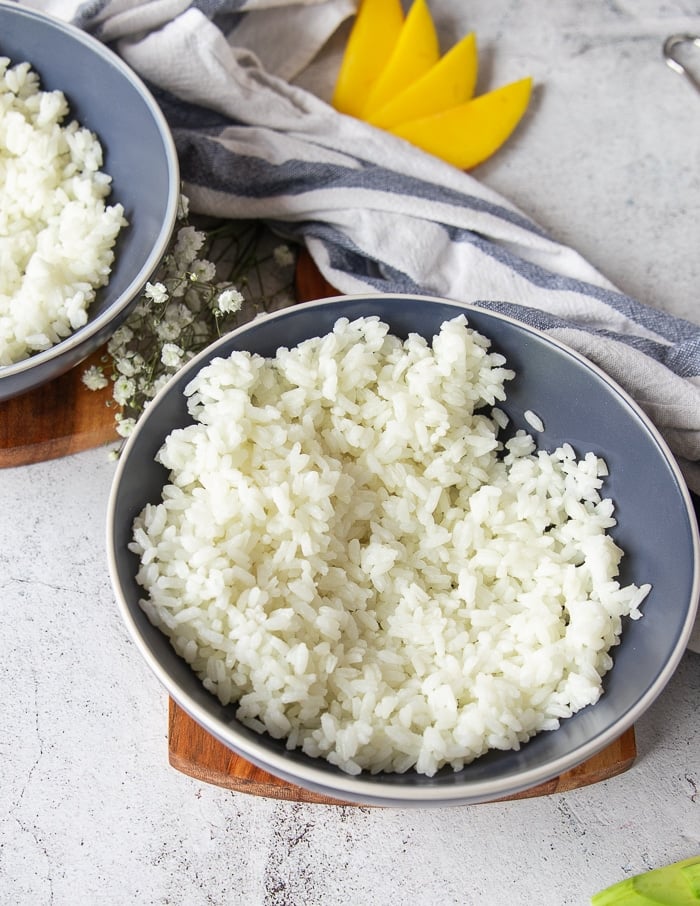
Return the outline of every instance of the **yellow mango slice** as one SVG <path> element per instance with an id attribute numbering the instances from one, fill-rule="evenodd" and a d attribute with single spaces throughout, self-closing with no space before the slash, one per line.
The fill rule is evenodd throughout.
<path id="1" fill-rule="evenodd" d="M 400 123 L 433 115 L 468 101 L 472 96 L 476 85 L 478 62 L 475 34 L 470 33 L 457 43 L 429 70 L 382 107 L 366 117 L 368 122 L 381 128 L 387 129 Z"/>
<path id="2" fill-rule="evenodd" d="M 332 104 L 339 112 L 358 117 L 365 104 L 371 88 L 388 61 L 397 42 L 404 23 L 404 16 L 401 0 L 362 0 L 345 49 L 334 90 Z"/>
<path id="3" fill-rule="evenodd" d="M 410 121 L 391 127 L 389 131 L 428 152 L 461 169 L 471 169 L 491 156 L 510 136 L 525 112 L 531 95 L 532 79 L 528 77 L 501 87 L 450 109 L 434 115 Z"/>
<path id="4" fill-rule="evenodd" d="M 373 112 L 379 109 L 413 82 L 424 74 L 438 62 L 440 54 L 438 38 L 434 24 L 425 0 L 414 0 L 407 14 L 398 39 L 388 61 L 371 89 L 366 103 L 360 116 L 365 119 Z"/>

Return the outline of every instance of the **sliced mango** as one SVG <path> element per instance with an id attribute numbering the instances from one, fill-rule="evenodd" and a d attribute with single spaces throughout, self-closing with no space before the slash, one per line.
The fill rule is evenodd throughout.
<path id="1" fill-rule="evenodd" d="M 493 154 L 510 136 L 525 112 L 531 95 L 532 79 L 528 77 L 501 87 L 440 113 L 392 126 L 389 131 L 428 152 L 461 169 L 471 169 Z"/>
<path id="2" fill-rule="evenodd" d="M 363 119 L 378 110 L 412 83 L 423 75 L 438 62 L 440 55 L 438 36 L 430 13 L 425 0 L 414 0 L 407 14 L 397 41 L 386 64 L 373 85 L 361 114 Z"/>
<path id="3" fill-rule="evenodd" d="M 527 108 L 533 81 L 528 77 L 473 99 L 478 66 L 475 35 L 469 33 L 441 59 L 437 33 L 426 0 L 414 0 L 407 14 L 403 13 L 403 0 L 360 0 L 360 4 L 342 61 L 331 104 L 338 110 L 391 132 L 461 169 L 470 169 L 492 155 L 511 135 Z"/>
<path id="4" fill-rule="evenodd" d="M 365 105 L 370 89 L 388 61 L 397 42 L 404 23 L 404 17 L 401 0 L 362 0 L 346 46 L 333 94 L 332 105 L 342 113 L 358 117 Z"/>
<path id="5" fill-rule="evenodd" d="M 476 85 L 478 62 L 475 34 L 470 33 L 457 43 L 429 70 L 374 113 L 367 115 L 366 120 L 375 126 L 386 129 L 401 123 L 433 115 L 468 101 L 472 96 Z"/>

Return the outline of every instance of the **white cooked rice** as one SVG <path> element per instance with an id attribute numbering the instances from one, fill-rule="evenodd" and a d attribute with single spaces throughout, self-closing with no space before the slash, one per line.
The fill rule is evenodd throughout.
<path id="1" fill-rule="evenodd" d="M 148 505 L 135 521 L 132 548 L 142 559 L 137 579 L 148 594 L 140 605 L 222 703 L 236 702 L 239 720 L 350 772 L 415 770 L 431 776 L 445 764 L 457 770 L 490 749 L 517 749 L 524 741 L 598 699 L 624 614 L 636 619 L 649 586 L 621 588 L 616 578 L 622 553 L 605 531 L 615 524 L 612 502 L 599 496 L 606 465 L 590 452 L 579 460 L 568 444 L 551 453 L 536 450 L 532 438 L 520 430 L 503 448 L 497 437 L 504 413 L 493 404 L 505 398 L 506 363 L 461 316 L 444 324 L 431 346 L 415 334 L 402 343 L 378 319 L 339 320 L 330 334 L 278 352 L 272 361 L 240 351 L 205 366 L 185 390 L 195 424 L 171 433 L 158 455 L 171 474 L 158 505 Z"/>
<path id="2" fill-rule="evenodd" d="M 524 410 L 523 416 L 525 420 L 530 426 L 534 430 L 540 433 L 544 431 L 544 424 L 541 418 L 531 410 Z"/>
<path id="3" fill-rule="evenodd" d="M 63 127 L 62 123 L 69 113 L 66 97 L 59 91 L 41 91 L 38 76 L 25 61 L 11 67 L 9 58 L 0 56 L 0 367 L 16 363 L 39 351 L 48 349 L 87 322 L 87 312 L 98 288 L 107 283 L 114 259 L 113 248 L 119 231 L 126 223 L 122 205 L 107 206 L 105 201 L 111 190 L 111 178 L 100 170 L 103 162 L 102 148 L 96 136 L 73 120 Z"/>

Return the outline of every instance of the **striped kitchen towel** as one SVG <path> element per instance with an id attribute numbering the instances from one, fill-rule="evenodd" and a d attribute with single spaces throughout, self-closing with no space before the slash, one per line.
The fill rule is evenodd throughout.
<path id="1" fill-rule="evenodd" d="M 263 218 L 278 234 L 305 244 L 323 275 L 342 293 L 374 291 L 430 294 L 484 305 L 541 329 L 589 357 L 625 388 L 651 417 L 678 458 L 690 487 L 700 492 L 700 326 L 643 305 L 621 293 L 574 251 L 549 237 L 527 215 L 474 178 L 373 127 L 336 112 L 317 95 L 294 81 L 308 72 L 323 44 L 355 10 L 356 0 L 78 0 L 29 0 L 28 5 L 48 11 L 85 29 L 113 47 L 151 87 L 172 128 L 191 210 L 228 218 Z"/>

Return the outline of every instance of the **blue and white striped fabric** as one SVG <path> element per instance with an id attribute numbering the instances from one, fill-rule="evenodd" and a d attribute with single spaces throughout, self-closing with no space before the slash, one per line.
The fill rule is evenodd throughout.
<path id="1" fill-rule="evenodd" d="M 691 488 L 700 492 L 700 327 L 642 305 L 620 293 L 573 250 L 554 241 L 513 205 L 472 178 L 383 132 L 338 113 L 313 94 L 292 84 L 339 25 L 354 12 L 356 0 L 135 0 L 30 0 L 30 4 L 78 24 L 113 46 L 153 89 L 173 130 L 192 210 L 224 217 L 266 219 L 281 235 L 305 243 L 321 272 L 340 292 L 417 292 L 482 304 L 545 330 L 597 363 L 631 394 L 655 422 L 679 460 Z"/>

